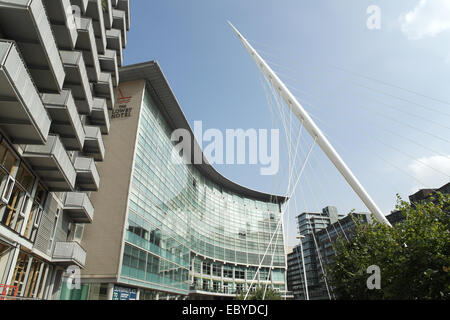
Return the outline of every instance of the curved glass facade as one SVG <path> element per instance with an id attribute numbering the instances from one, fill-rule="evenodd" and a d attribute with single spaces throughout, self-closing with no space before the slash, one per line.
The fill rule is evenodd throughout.
<path id="1" fill-rule="evenodd" d="M 181 157 L 179 163 L 173 163 L 171 156 L 174 143 L 170 140 L 172 129 L 147 92 L 142 104 L 134 165 L 129 198 L 128 217 L 120 281 L 134 285 L 182 294 L 202 291 L 224 294 L 234 294 L 245 289 L 254 278 L 261 283 L 269 283 L 283 292 L 285 288 L 285 255 L 281 221 L 281 208 L 279 204 L 247 198 L 223 188 L 203 176 L 195 166 L 182 164 Z M 256 271 L 262 259 L 262 266 L 258 273 Z M 272 235 L 274 236 L 272 245 L 268 248 Z"/>

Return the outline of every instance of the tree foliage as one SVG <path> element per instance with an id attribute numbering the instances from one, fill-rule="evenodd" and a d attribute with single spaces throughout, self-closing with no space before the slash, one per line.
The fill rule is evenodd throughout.
<path id="1" fill-rule="evenodd" d="M 273 288 L 267 287 L 266 292 L 264 297 L 265 286 L 258 286 L 253 292 L 248 295 L 247 300 L 267 300 L 271 301 L 276 300 L 281 300 L 281 296 L 279 292 L 275 291 Z M 245 298 L 245 293 L 241 293 L 236 299 L 239 300 L 244 300 Z"/>
<path id="2" fill-rule="evenodd" d="M 327 269 L 327 276 L 335 295 L 339 299 L 385 299 L 408 300 L 419 299 L 423 300 L 450 299 L 450 196 L 438 193 L 426 202 L 422 202 L 412 205 L 398 198 L 397 210 L 404 216 L 405 220 L 391 228 L 376 222 L 366 224 L 356 221 L 356 231 L 351 241 L 347 242 L 342 239 L 338 240 L 335 246 L 337 255 Z M 367 267 L 377 265 L 381 271 L 381 289 L 368 290 L 367 281 L 371 274 L 367 274 Z"/>

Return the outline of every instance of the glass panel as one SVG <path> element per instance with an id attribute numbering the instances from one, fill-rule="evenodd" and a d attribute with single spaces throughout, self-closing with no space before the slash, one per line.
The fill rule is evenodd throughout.
<path id="1" fill-rule="evenodd" d="M 27 267 L 28 266 L 29 256 L 22 252 L 20 252 L 17 261 L 14 271 L 12 283 L 13 286 L 17 287 L 18 293 L 20 293 L 23 287 L 24 283 L 23 283 Z"/>
<path id="2" fill-rule="evenodd" d="M 4 225 L 12 229 L 16 232 L 19 232 L 23 222 L 23 217 L 20 216 L 20 212 L 21 206 L 25 196 L 25 192 L 17 185 L 15 185 L 12 192 L 9 202 L 4 210 L 3 216 L 1 222 Z"/>
<path id="3" fill-rule="evenodd" d="M 21 163 L 18 170 L 16 177 L 16 182 L 20 183 L 23 188 L 30 194 L 33 186 L 34 178 L 30 171 L 25 167 L 23 163 Z"/>
<path id="4" fill-rule="evenodd" d="M 18 158 L 8 147 L 4 141 L 0 143 L 0 166 L 1 166 L 11 175 L 12 175 L 16 165 Z"/>

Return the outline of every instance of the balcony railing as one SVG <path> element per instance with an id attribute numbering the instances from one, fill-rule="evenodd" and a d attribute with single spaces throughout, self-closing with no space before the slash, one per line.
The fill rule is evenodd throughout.
<path id="1" fill-rule="evenodd" d="M 81 267 L 85 267 L 86 257 L 86 251 L 76 242 L 57 242 L 54 249 L 53 258 L 53 262 L 66 265 L 75 264 Z"/>
<path id="2" fill-rule="evenodd" d="M 92 109 L 93 99 L 88 76 L 82 52 L 66 51 L 61 50 L 60 52 L 62 60 L 63 61 L 66 74 L 66 80 L 65 78 L 64 88 L 72 90 L 72 95 L 75 100 L 77 108 L 80 114 L 90 114 Z"/>
<path id="3" fill-rule="evenodd" d="M 51 28 L 47 14 L 42 1 L 4 0 L 0 0 L 0 27 L 3 37 L 15 40 L 17 43 L 22 55 L 39 90 L 57 92 L 61 90 L 65 75 L 64 70 L 53 34 Z"/>
<path id="4" fill-rule="evenodd" d="M 76 47 L 75 49 L 83 52 L 84 61 L 88 72 L 89 81 L 93 82 L 99 81 L 98 80 L 100 69 L 99 57 L 97 49 L 96 42 L 91 19 L 79 18 L 79 25 L 77 25 L 78 38 L 77 39 Z"/>
<path id="5" fill-rule="evenodd" d="M 90 123 L 94 125 L 99 126 L 102 134 L 107 134 L 109 133 L 110 125 L 110 121 L 107 106 L 106 100 L 101 98 L 94 98 L 94 103 L 90 117 Z"/>
<path id="6" fill-rule="evenodd" d="M 42 99 L 49 114 L 52 119 L 51 130 L 52 133 L 59 134 L 63 143 L 67 150 L 74 150 L 81 151 L 84 145 L 85 135 L 84 129 L 82 124 L 73 98 L 70 90 L 64 90 L 59 94 L 43 94 Z"/>
<path id="7" fill-rule="evenodd" d="M 119 75 L 117 58 L 117 54 L 115 50 L 113 50 L 107 49 L 104 55 L 99 55 L 99 59 L 101 68 L 102 71 L 111 73 L 114 86 L 118 86 L 119 82 Z"/>
<path id="8" fill-rule="evenodd" d="M 0 127 L 3 131 L 14 143 L 21 144 L 27 143 L 34 144 L 42 144 L 46 142 L 50 127 L 51 122 L 40 97 L 39 93 L 27 68 L 14 42 L 7 40 L 0 40 Z"/>
<path id="9" fill-rule="evenodd" d="M 76 184 L 78 189 L 82 191 L 98 191 L 100 179 L 97 168 L 95 162 L 93 158 L 88 158 L 80 157 L 75 160 L 75 168 L 77 177 L 76 178 Z"/>
<path id="10" fill-rule="evenodd" d="M 95 161 L 104 161 L 105 149 L 100 128 L 92 126 L 86 126 L 84 127 L 86 135 L 85 138 L 85 142 L 83 151 L 87 154 L 94 157 Z"/>
<path id="11" fill-rule="evenodd" d="M 40 178 L 50 191 L 58 192 L 61 191 L 71 191 L 74 189 L 76 177 L 76 171 L 58 135 L 49 135 L 47 143 L 43 146 L 35 145 L 28 145 L 24 147 L 23 157 L 26 158 Z"/>
<path id="12" fill-rule="evenodd" d="M 83 193 L 77 193 L 67 193 L 64 205 L 64 210 L 63 208 L 64 213 L 68 214 L 75 223 L 91 223 L 93 220 L 94 212 L 94 208 L 87 194 Z"/>

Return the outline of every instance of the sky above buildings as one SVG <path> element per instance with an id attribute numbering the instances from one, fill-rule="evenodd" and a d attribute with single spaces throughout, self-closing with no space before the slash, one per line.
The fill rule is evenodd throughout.
<path id="1" fill-rule="evenodd" d="M 202 120 L 204 129 L 262 129 L 279 128 L 282 142 L 280 174 L 273 176 L 260 176 L 260 165 L 215 165 L 216 169 L 226 177 L 250 188 L 270 193 L 285 194 L 287 186 L 288 153 L 282 124 L 271 111 L 258 69 L 226 22 L 230 20 L 254 46 L 292 90 L 386 215 L 394 209 L 397 193 L 405 198 L 419 188 L 441 186 L 450 180 L 450 0 L 343 0 L 339 1 L 325 0 L 308 1 L 290 0 L 173 0 L 155 1 L 133 0 L 131 4 L 132 28 L 128 35 L 125 64 L 155 60 L 159 62 L 191 126 Z M 341 213 L 367 210 L 319 148 L 315 148 L 286 215 L 286 229 L 290 244 L 295 243 L 296 215 L 303 211 L 319 211 L 327 205 L 335 205 Z M 380 29 L 370 29 L 378 13 L 367 9 L 373 4 L 379 9 Z M 299 148 L 304 157 L 308 151 L 311 141 L 305 137 Z"/>

